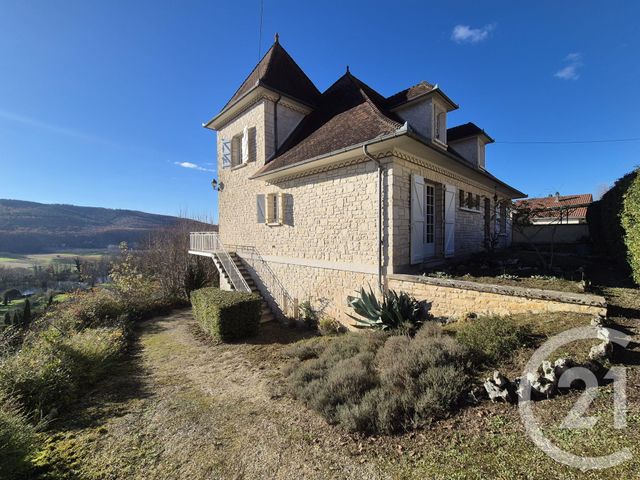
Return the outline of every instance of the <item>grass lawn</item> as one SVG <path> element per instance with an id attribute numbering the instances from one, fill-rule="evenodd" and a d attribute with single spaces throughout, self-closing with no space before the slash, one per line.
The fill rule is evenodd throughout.
<path id="1" fill-rule="evenodd" d="M 23 255 L 19 254 L 4 253 L 0 254 L 0 266 L 10 268 L 31 268 L 35 265 L 46 267 L 51 264 L 67 265 L 74 266 L 74 259 L 78 257 L 85 260 L 99 260 L 102 256 L 106 254 L 106 251 L 96 250 L 78 250 L 69 252 L 60 252 L 37 254 L 27 254 Z"/>
<path id="2" fill-rule="evenodd" d="M 535 412 L 549 439 L 574 454 L 605 455 L 623 447 L 630 447 L 634 459 L 617 467 L 601 471 L 581 472 L 556 463 L 535 447 L 525 434 L 516 406 L 487 402 L 465 408 L 451 417 L 421 430 L 401 435 L 361 436 L 327 424 L 321 416 L 285 394 L 283 379 L 283 351 L 288 344 L 300 340 L 304 334 L 275 324 L 264 324 L 260 336 L 243 343 L 213 345 L 202 338 L 188 310 L 139 324 L 137 349 L 122 361 L 118 370 L 87 395 L 74 411 L 51 424 L 39 461 L 50 478 L 116 479 L 183 478 L 195 479 L 226 478 L 462 479 L 573 478 L 607 479 L 636 478 L 640 465 L 640 345 L 636 342 L 626 357 L 618 360 L 628 363 L 628 426 L 625 431 L 612 428 L 612 387 L 600 387 L 598 397 L 586 413 L 600 418 L 592 431 L 560 429 L 558 424 L 580 396 L 578 391 L 536 404 Z M 612 321 L 639 339 L 638 290 L 622 289 L 608 292 L 613 304 Z M 541 341 L 556 332 L 589 321 L 586 317 L 557 314 L 546 316 L 518 316 L 518 322 L 534 323 Z M 519 372 L 531 351 L 523 350 L 504 365 L 507 374 Z"/>

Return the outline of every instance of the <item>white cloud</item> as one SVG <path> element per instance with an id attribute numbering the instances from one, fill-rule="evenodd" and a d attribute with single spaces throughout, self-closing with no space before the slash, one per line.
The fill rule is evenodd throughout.
<path id="1" fill-rule="evenodd" d="M 478 43 L 487 39 L 490 34 L 495 28 L 495 24 L 489 24 L 479 28 L 472 28 L 468 25 L 459 24 L 454 27 L 452 31 L 451 38 L 454 41 L 458 43 Z"/>
<path id="2" fill-rule="evenodd" d="M 562 68 L 556 72 L 555 72 L 554 76 L 561 79 L 566 80 L 577 80 L 580 76 L 578 69 L 583 66 L 582 59 L 582 54 L 575 52 L 567 55 L 564 60 L 567 64 Z"/>
<path id="3" fill-rule="evenodd" d="M 189 169 L 208 172 L 213 172 L 214 170 L 213 169 L 205 168 L 195 163 L 189 162 L 173 162 L 177 165 L 184 168 Z"/>

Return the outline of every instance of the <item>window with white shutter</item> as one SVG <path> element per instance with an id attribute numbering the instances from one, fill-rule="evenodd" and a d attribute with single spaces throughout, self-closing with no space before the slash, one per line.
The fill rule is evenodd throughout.
<path id="1" fill-rule="evenodd" d="M 286 195 L 283 193 L 272 193 L 266 195 L 265 203 L 266 219 L 266 223 L 270 225 L 284 225 L 285 221 L 285 217 Z"/>
<path id="2" fill-rule="evenodd" d="M 242 144 L 241 142 L 242 147 L 241 156 L 241 163 L 246 164 L 249 160 L 249 139 L 248 128 L 246 125 L 243 130 L 242 139 Z"/>
<path id="3" fill-rule="evenodd" d="M 231 166 L 232 165 L 231 150 L 231 141 L 224 139 L 222 139 L 222 164 L 223 168 L 227 168 Z"/>
<path id="4" fill-rule="evenodd" d="M 242 134 L 233 137 L 231 143 L 231 166 L 236 166 L 242 164 Z"/>

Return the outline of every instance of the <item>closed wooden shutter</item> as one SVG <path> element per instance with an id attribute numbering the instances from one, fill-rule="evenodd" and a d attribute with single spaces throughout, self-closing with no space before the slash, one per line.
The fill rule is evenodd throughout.
<path id="1" fill-rule="evenodd" d="M 248 141 L 249 157 L 249 161 L 254 162 L 257 160 L 257 134 L 256 127 L 252 127 L 248 129 Z"/>
<path id="2" fill-rule="evenodd" d="M 411 200 L 410 211 L 411 215 L 410 219 L 411 227 L 410 247 L 412 264 L 421 263 L 424 258 L 424 231 L 425 227 L 424 194 L 424 178 L 418 175 L 411 174 Z"/>
<path id="3" fill-rule="evenodd" d="M 266 219 L 265 212 L 265 196 L 264 194 L 261 194 L 257 195 L 257 223 L 265 223 Z"/>
<path id="4" fill-rule="evenodd" d="M 222 164 L 223 168 L 227 168 L 231 166 L 232 159 L 231 158 L 231 141 L 224 139 L 222 139 Z"/>

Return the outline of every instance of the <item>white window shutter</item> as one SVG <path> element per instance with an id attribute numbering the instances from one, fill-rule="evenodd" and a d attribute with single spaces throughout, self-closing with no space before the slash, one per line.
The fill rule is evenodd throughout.
<path id="1" fill-rule="evenodd" d="M 257 195 L 257 223 L 265 223 L 266 219 L 265 212 L 265 196 L 264 194 L 261 194 Z"/>
<path id="2" fill-rule="evenodd" d="M 223 168 L 227 168 L 231 166 L 231 142 L 230 140 L 222 139 L 222 164 Z"/>
<path id="3" fill-rule="evenodd" d="M 421 263 L 424 259 L 424 234 L 425 222 L 424 199 L 425 197 L 424 192 L 425 188 L 424 183 L 424 179 L 421 175 L 411 174 L 411 194 L 410 215 L 411 231 L 410 246 L 411 264 Z"/>
<path id="4" fill-rule="evenodd" d="M 247 163 L 249 160 L 249 139 L 248 128 L 246 125 L 243 130 L 242 143 L 242 163 Z"/>
<path id="5" fill-rule="evenodd" d="M 279 203 L 278 206 L 278 223 L 284 225 L 285 213 L 285 198 L 286 198 L 284 193 L 280 192 L 277 199 Z"/>

